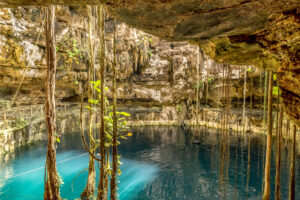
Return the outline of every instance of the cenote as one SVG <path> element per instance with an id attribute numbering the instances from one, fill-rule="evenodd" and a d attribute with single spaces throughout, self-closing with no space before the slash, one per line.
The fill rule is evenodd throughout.
<path id="1" fill-rule="evenodd" d="M 22 0 L 0 0 L 0 200 L 193 200 L 300 200 L 300 194 L 300 142 L 300 131 L 299 8 L 299 0 L 262 0 L 258 1 L 240 0 L 231 1 L 221 0 Z"/>
<path id="2" fill-rule="evenodd" d="M 220 147 L 220 131 L 215 129 L 208 129 L 202 127 L 198 138 L 200 142 L 196 146 L 193 142 L 194 129 L 166 126 L 150 127 L 132 128 L 133 136 L 123 141 L 118 148 L 123 163 L 120 167 L 122 171 L 119 181 L 118 191 L 120 200 L 157 200 L 168 199 L 172 200 L 213 199 L 234 199 L 235 176 L 237 175 L 236 190 L 237 199 L 245 199 L 246 195 L 248 150 L 247 146 L 248 138 L 237 133 L 230 133 L 228 171 L 224 176 L 224 186 L 219 190 L 220 165 L 219 161 Z M 44 141 L 43 143 L 20 149 L 12 155 L 6 161 L 2 160 L 0 172 L 1 179 L 0 186 L 0 200 L 13 199 L 17 200 L 42 199 L 44 183 L 43 179 L 46 148 Z M 79 198 L 80 194 L 84 188 L 87 178 L 87 171 L 78 174 L 88 167 L 88 154 L 85 150 L 78 132 L 63 136 L 57 150 L 57 161 L 58 171 L 64 183 L 61 187 L 61 197 L 69 200 Z M 251 146 L 250 173 L 248 199 L 261 199 L 262 193 L 262 178 L 266 137 L 262 135 L 251 134 Z M 282 199 L 288 199 L 288 183 L 289 171 L 288 158 L 290 154 L 284 147 L 282 157 L 282 169 L 281 173 L 282 179 Z M 275 156 L 274 148 L 272 152 L 271 173 L 272 180 L 275 176 Z M 296 163 L 296 180 L 300 180 L 299 162 Z M 300 199 L 300 184 L 296 185 L 296 199 Z M 271 192 L 272 200 L 275 193 Z M 97 180 L 99 170 L 97 168 Z M 287 148 L 291 145 L 287 143 Z M 275 188 L 272 183 L 271 188 Z M 223 193 L 225 188 L 225 198 Z"/>

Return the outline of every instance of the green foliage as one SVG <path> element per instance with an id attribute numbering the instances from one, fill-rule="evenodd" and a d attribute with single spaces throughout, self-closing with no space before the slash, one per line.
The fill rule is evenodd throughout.
<path id="1" fill-rule="evenodd" d="M 63 61 L 63 64 L 59 66 L 58 67 L 62 69 L 66 67 L 66 66 L 70 66 L 74 61 L 78 65 L 80 60 L 83 56 L 83 54 L 82 50 L 79 49 L 78 41 L 76 39 L 69 36 L 65 36 L 59 43 L 58 41 L 56 48 L 57 54 L 61 56 Z"/>
<path id="2" fill-rule="evenodd" d="M 272 94 L 278 96 L 280 93 L 279 87 L 278 86 L 274 86 L 272 92 Z"/>
<path id="3" fill-rule="evenodd" d="M 151 56 L 152 58 L 152 51 L 151 50 L 147 50 L 147 52 L 150 58 Z"/>
<path id="4" fill-rule="evenodd" d="M 276 81 L 277 81 L 277 74 L 274 73 L 273 76 L 273 80 Z"/>
<path id="5" fill-rule="evenodd" d="M 179 112 L 180 114 L 181 110 L 181 105 L 177 105 L 176 108 L 178 113 Z"/>
<path id="6" fill-rule="evenodd" d="M 22 128 L 26 127 L 28 124 L 28 122 L 22 117 L 18 118 L 15 122 L 15 127 L 19 129 Z"/>
<path id="7" fill-rule="evenodd" d="M 105 131 L 107 140 L 104 145 L 109 148 L 112 144 L 113 121 L 113 106 L 110 106 L 110 104 L 107 98 L 105 98 L 106 114 L 104 117 L 106 126 Z M 120 112 L 116 112 L 117 117 L 118 137 L 119 138 L 123 139 L 127 139 L 128 134 L 126 132 L 129 128 L 127 125 L 127 119 L 130 115 L 129 113 L 125 112 Z M 93 85 L 93 89 L 98 93 L 98 98 L 96 99 L 90 99 L 87 101 L 93 105 L 97 105 L 99 104 L 101 100 L 100 98 L 101 94 L 101 90 L 100 88 L 101 84 L 100 80 L 96 80 L 98 81 L 91 81 L 89 82 Z M 85 108 L 95 111 L 97 111 L 96 106 L 95 107 L 85 106 Z M 105 87 L 106 92 L 108 89 L 108 87 Z"/>
<path id="8" fill-rule="evenodd" d="M 199 81 L 198 85 L 197 82 L 194 86 L 195 89 L 197 89 L 197 87 L 200 89 L 204 88 L 204 84 L 202 80 L 199 80 Z"/>
<path id="9" fill-rule="evenodd" d="M 62 176 L 57 172 L 58 177 L 58 181 L 60 187 L 61 186 L 64 184 Z"/>
<path id="10" fill-rule="evenodd" d="M 56 142 L 60 143 L 61 141 L 60 140 L 60 136 L 56 131 L 55 134 Z"/>
<path id="11" fill-rule="evenodd" d="M 153 107 L 153 110 L 158 111 L 162 110 L 161 109 L 160 107 Z"/>
<path id="12" fill-rule="evenodd" d="M 105 98 L 105 104 L 106 110 L 104 118 L 105 122 L 105 135 L 106 140 L 104 143 L 105 147 L 108 148 L 112 146 L 113 142 L 113 121 L 114 123 L 113 116 L 113 106 L 110 106 L 110 104 L 107 98 Z M 118 130 L 117 141 L 117 145 L 121 144 L 120 143 L 119 139 L 126 139 L 129 137 L 127 136 L 132 136 L 132 133 L 127 133 L 127 132 L 129 128 L 127 124 L 127 119 L 130 115 L 129 113 L 120 111 L 116 111 L 117 119 L 117 126 Z M 85 106 L 85 109 L 86 108 L 93 111 L 97 111 L 96 106 L 97 105 L 102 102 L 101 101 L 101 90 L 100 88 L 101 84 L 100 80 L 96 80 L 98 81 L 89 81 L 92 85 L 94 90 L 96 91 L 98 95 L 98 99 L 88 99 L 89 104 L 95 105 L 95 106 L 95 107 L 91 106 Z M 109 163 L 107 167 L 109 173 L 111 173 L 111 168 Z M 96 139 L 96 146 L 100 146 L 100 141 Z M 120 161 L 120 156 L 118 156 L 118 165 L 122 164 Z M 118 175 L 120 175 L 121 171 L 118 166 Z M 107 91 L 109 87 L 105 87 L 105 91 Z"/>
<path id="13" fill-rule="evenodd" d="M 252 73 L 252 67 L 248 67 L 247 70 L 248 73 Z"/>
<path id="14" fill-rule="evenodd" d="M 138 38 L 139 42 L 138 40 L 137 45 L 141 45 L 143 42 L 148 41 L 149 41 L 150 44 L 153 40 L 153 39 L 146 36 L 142 37 L 144 36 L 139 36 Z"/>
<path id="15" fill-rule="evenodd" d="M 214 77 L 208 77 L 208 83 L 212 83 L 214 81 Z"/>

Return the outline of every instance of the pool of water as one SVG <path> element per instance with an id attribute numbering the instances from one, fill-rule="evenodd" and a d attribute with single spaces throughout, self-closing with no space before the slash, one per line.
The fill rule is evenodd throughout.
<path id="1" fill-rule="evenodd" d="M 248 158 L 247 137 L 242 137 L 233 133 L 229 136 L 228 156 L 224 165 L 223 183 L 219 188 L 220 172 L 220 135 L 217 130 L 209 130 L 201 129 L 200 135 L 197 139 L 201 142 L 198 146 L 193 144 L 193 130 L 174 127 L 145 127 L 143 128 L 132 128 L 133 136 L 123 141 L 119 147 L 119 152 L 122 156 L 123 165 L 121 165 L 122 174 L 119 179 L 119 200 L 161 200 L 234 199 L 236 184 L 236 199 L 246 199 L 247 171 Z M 0 200 L 6 200 L 43 199 L 43 178 L 46 149 L 45 142 L 18 151 L 9 157 L 0 161 Z M 80 132 L 64 136 L 58 146 L 57 153 L 58 170 L 63 179 L 64 183 L 61 187 L 61 197 L 71 200 L 78 198 L 83 190 L 87 179 L 87 172 L 85 171 L 76 177 L 78 173 L 87 168 L 88 164 L 88 155 L 85 151 L 80 138 Z M 261 199 L 262 191 L 262 183 L 265 136 L 251 134 L 250 172 L 248 191 L 248 199 Z M 283 147 L 282 160 L 282 199 L 288 199 L 289 152 L 287 150 L 290 146 L 288 142 L 285 149 Z M 275 146 L 273 146 L 271 172 L 272 177 L 271 181 L 272 199 L 274 191 L 275 163 Z M 296 199 L 300 199 L 300 175 L 298 162 L 296 166 Z"/>

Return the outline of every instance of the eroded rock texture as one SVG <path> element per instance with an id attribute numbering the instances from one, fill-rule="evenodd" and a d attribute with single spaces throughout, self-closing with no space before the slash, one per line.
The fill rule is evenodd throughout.
<path id="1" fill-rule="evenodd" d="M 110 11 L 122 21 L 141 30 L 168 40 L 184 40 L 193 42 L 197 44 L 212 58 L 218 62 L 228 62 L 232 64 L 250 64 L 267 69 L 281 72 L 280 80 L 280 84 L 286 112 L 299 123 L 300 121 L 300 112 L 299 55 L 299 12 L 300 2 L 297 0 L 265 0 L 261 1 L 253 0 L 233 0 L 231 1 L 223 0 L 127 0 L 120 1 L 114 0 L 89 0 L 85 1 L 75 0 L 17 0 L 13 1 L 7 0 L 0 0 L 0 6 L 5 7 L 32 5 L 46 5 L 53 4 L 80 5 L 102 3 L 106 3 Z"/>
<path id="2" fill-rule="evenodd" d="M 266 0 L 264 1 L 245 1 L 241 0 L 229 1 L 213 1 L 209 0 L 199 1 L 194 0 L 180 1 L 173 0 L 169 1 L 135 1 L 131 4 L 127 4 L 111 7 L 111 10 L 123 21 L 140 29 L 169 40 L 186 40 L 191 41 L 197 44 L 209 55 L 215 60 L 219 62 L 228 62 L 234 64 L 252 64 L 258 67 L 280 72 L 279 80 L 282 91 L 282 96 L 284 99 L 285 111 L 299 123 L 300 121 L 300 102 L 299 43 L 299 30 L 300 26 L 299 21 L 299 14 L 300 2 L 295 0 L 283 1 Z"/>
<path id="3" fill-rule="evenodd" d="M 186 42 L 169 42 L 129 27 L 118 22 L 117 31 L 118 82 L 120 88 L 118 92 L 121 99 L 133 99 L 134 97 L 152 101 L 173 103 L 179 102 L 194 92 L 194 86 L 196 79 L 197 46 L 191 45 Z M 1 23 L 1 58 L 0 62 L 1 70 L 1 99 L 11 100 L 24 74 L 27 65 L 29 64 L 21 89 L 18 94 L 18 100 L 14 103 L 22 105 L 43 103 L 44 93 L 44 84 L 46 72 L 45 67 L 45 46 L 44 33 L 40 32 L 43 25 L 41 17 L 42 11 L 37 8 L 0 9 Z M 56 26 L 57 54 L 57 99 L 62 102 L 67 101 L 76 101 L 83 83 L 87 80 L 88 47 L 86 10 L 81 7 L 57 7 L 56 12 L 57 21 Z M 207 72 L 216 78 L 221 78 L 224 66 L 213 61 L 200 50 L 199 59 L 200 79 L 205 82 Z M 111 78 L 112 48 L 112 21 L 109 17 L 106 22 L 107 54 L 107 73 L 108 85 Z M 239 68 L 242 74 L 245 66 L 232 66 L 233 73 L 232 78 L 237 78 Z M 36 44 L 37 36 L 41 37 Z M 96 63 L 96 71 L 100 66 Z M 171 95 L 178 93 L 176 98 Z M 96 41 L 96 50 L 98 47 L 98 41 Z M 98 54 L 95 61 L 98 62 Z M 172 88 L 174 92 L 168 91 Z M 164 87 L 169 89 L 162 89 Z"/>
<path id="4" fill-rule="evenodd" d="M 167 41 L 128 26 L 124 23 L 117 23 L 117 30 L 117 90 L 118 104 L 120 108 L 132 114 L 130 120 L 140 123 L 149 122 L 156 124 L 182 124 L 184 119 L 194 124 L 195 114 L 197 75 L 197 65 L 198 47 L 187 42 L 173 42 Z M 40 121 L 44 119 L 42 108 L 45 96 L 46 65 L 45 56 L 45 40 L 43 32 L 41 32 L 43 11 L 36 7 L 21 7 L 10 9 L 0 9 L 0 101 L 1 119 L 3 119 L 3 111 L 11 101 L 24 74 L 26 67 L 30 63 L 29 68 L 25 75 L 22 85 L 13 106 L 15 108 L 5 114 L 9 121 L 16 115 L 20 117 L 12 122 L 12 126 L 19 125 L 18 129 L 0 135 L 0 144 L 8 144 L 12 147 L 21 145 L 21 140 L 30 141 L 41 138 L 39 133 L 36 139 L 30 132 L 26 135 L 26 130 L 41 132 L 45 129 L 40 128 Z M 78 104 L 80 100 L 80 92 L 87 80 L 88 49 L 87 16 L 85 7 L 76 7 L 56 6 L 57 72 L 56 96 L 58 116 L 65 119 L 73 119 L 72 123 L 66 122 L 72 130 L 79 128 L 78 122 Z M 216 62 L 200 50 L 199 55 L 199 82 L 201 107 L 202 111 L 207 101 L 208 107 L 222 107 L 226 100 L 223 90 L 224 77 L 229 77 L 230 95 L 232 107 L 242 107 L 243 91 L 243 78 L 245 69 L 251 68 L 253 79 L 253 107 L 261 109 L 263 93 L 263 78 L 261 71 L 248 65 L 228 65 Z M 106 20 L 107 68 L 107 86 L 111 87 L 112 39 L 113 35 L 112 28 L 113 19 L 108 16 Z M 221 112 L 212 110 L 206 117 L 213 122 L 220 121 Z M 246 99 L 249 107 L 250 80 L 248 75 Z M 232 116 L 233 125 L 241 119 L 241 115 Z M 99 67 L 99 56 L 97 52 L 96 57 L 96 71 Z M 261 113 L 254 113 L 258 119 L 260 127 Z M 203 118 L 205 114 L 201 111 L 198 117 Z M 25 124 L 32 128 L 21 129 Z M 111 99 L 111 89 L 106 93 Z M 96 51 L 99 47 L 98 40 L 96 40 Z M 61 128 L 62 132 L 71 130 L 65 128 Z M 23 137 L 16 137 L 19 133 Z M 40 39 L 35 43 L 40 34 Z M 94 73 L 97 80 L 98 74 Z M 33 109 L 30 105 L 36 105 Z"/>
<path id="5" fill-rule="evenodd" d="M 118 83 L 117 95 L 121 105 L 126 106 L 134 105 L 141 112 L 148 113 L 147 109 L 158 112 L 164 120 L 177 119 L 176 105 L 184 103 L 194 105 L 196 101 L 195 88 L 197 80 L 196 74 L 198 47 L 184 42 L 168 42 L 118 22 L 117 29 L 117 50 L 118 64 L 117 85 Z M 11 102 L 24 74 L 26 67 L 30 63 L 29 67 L 24 77 L 23 83 L 14 103 L 14 106 L 22 105 L 44 104 L 45 78 L 46 74 L 45 59 L 45 41 L 44 34 L 40 33 L 42 25 L 42 10 L 33 7 L 27 8 L 1 9 L 0 14 L 1 19 L 0 50 L 1 56 L 0 65 L 1 69 L 0 78 L 1 100 Z M 80 98 L 80 92 L 87 79 L 88 47 L 86 10 L 82 7 L 56 7 L 56 22 L 57 58 L 56 95 L 58 104 L 66 103 L 78 103 Z M 209 78 L 209 84 L 207 97 L 209 106 L 219 106 L 224 98 L 222 91 L 222 83 L 223 71 L 227 69 L 224 64 L 218 64 L 200 51 L 199 56 L 199 74 L 202 87 L 200 96 L 202 103 L 206 103 L 206 86 Z M 245 66 L 230 65 L 231 90 L 230 95 L 235 106 L 238 100 L 241 107 L 243 76 Z M 106 21 L 107 54 L 107 85 L 111 86 L 112 40 L 112 20 L 108 17 Z M 253 73 L 255 79 L 254 98 L 257 108 L 263 94 L 262 88 L 263 83 L 259 82 L 259 70 Z M 152 114 L 148 116 L 135 116 L 141 119 L 153 119 Z M 99 67 L 97 53 L 96 58 L 96 71 Z M 98 41 L 96 40 L 96 49 L 98 49 Z M 109 89 L 108 97 L 112 96 Z M 96 80 L 98 74 L 94 73 Z M 246 96 L 249 97 L 249 90 Z M 36 42 L 40 34 L 40 39 Z"/>

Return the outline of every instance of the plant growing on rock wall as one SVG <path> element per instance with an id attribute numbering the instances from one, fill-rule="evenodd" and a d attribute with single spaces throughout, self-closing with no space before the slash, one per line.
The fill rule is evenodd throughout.
<path id="1" fill-rule="evenodd" d="M 26 121 L 23 117 L 19 117 L 15 122 L 16 129 L 17 127 L 18 129 L 26 127 L 28 124 L 27 119 Z"/>
<path id="2" fill-rule="evenodd" d="M 213 82 L 214 81 L 214 77 L 208 77 L 208 82 L 209 84 Z"/>
<path id="3" fill-rule="evenodd" d="M 64 36 L 62 40 L 57 44 L 56 49 L 57 54 L 61 56 L 61 58 L 58 63 L 59 63 L 59 68 L 63 68 L 70 67 L 74 62 L 77 64 L 79 64 L 80 59 L 84 58 L 83 57 L 83 52 L 79 47 L 77 39 L 71 36 L 72 35 L 66 35 L 68 36 Z"/>
<path id="4" fill-rule="evenodd" d="M 150 58 L 152 57 L 152 55 L 153 51 L 151 50 L 147 50 L 147 52 Z"/>
<path id="5" fill-rule="evenodd" d="M 202 80 L 199 80 L 198 85 L 197 82 L 194 86 L 195 89 L 199 88 L 197 89 L 203 89 L 204 88 L 204 84 Z"/>
<path id="6" fill-rule="evenodd" d="M 277 97 L 278 97 L 279 94 L 280 96 L 280 93 L 277 81 L 277 75 L 275 74 L 273 74 L 273 77 L 274 85 L 272 89 L 272 94 Z"/>
<path id="7" fill-rule="evenodd" d="M 247 73 L 252 73 L 253 71 L 252 67 L 251 66 L 247 68 Z"/>
<path id="8" fill-rule="evenodd" d="M 182 112 L 181 111 L 181 105 L 177 105 L 176 108 L 178 113 Z"/>
<path id="9" fill-rule="evenodd" d="M 276 96 L 278 96 L 280 94 L 279 87 L 278 86 L 274 86 L 273 89 L 272 94 Z"/>

